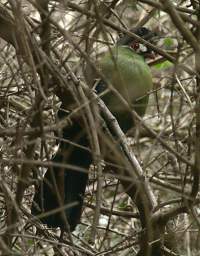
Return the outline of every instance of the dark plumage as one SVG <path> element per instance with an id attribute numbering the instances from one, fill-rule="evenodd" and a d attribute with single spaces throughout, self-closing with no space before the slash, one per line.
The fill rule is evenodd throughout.
<path id="1" fill-rule="evenodd" d="M 70 207 L 64 210 L 65 217 L 63 217 L 63 212 L 59 212 L 55 214 L 52 214 L 41 219 L 42 222 L 53 228 L 58 227 L 67 230 L 66 217 L 70 227 L 70 231 L 73 231 L 80 220 L 81 212 L 85 190 L 88 178 L 88 172 L 78 171 L 78 167 L 85 169 L 87 171 L 92 161 L 92 156 L 89 150 L 78 147 L 65 141 L 61 141 L 59 149 L 52 160 L 55 163 L 62 163 L 74 166 L 76 170 L 72 169 L 53 166 L 46 171 L 44 178 L 36 192 L 33 201 L 32 210 L 32 214 L 36 215 L 56 209 L 64 205 L 67 206 L 74 202 L 77 206 Z M 64 127 L 62 135 L 64 139 L 77 144 L 88 148 L 89 144 L 88 138 L 81 126 L 78 122 L 72 122 L 71 126 Z M 64 114 L 60 109 L 58 114 L 61 118 Z"/>

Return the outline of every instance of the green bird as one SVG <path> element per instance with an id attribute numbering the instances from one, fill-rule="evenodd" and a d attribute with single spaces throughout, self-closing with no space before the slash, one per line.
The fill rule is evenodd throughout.
<path id="1" fill-rule="evenodd" d="M 88 179 L 88 173 L 75 170 L 69 166 L 75 166 L 87 170 L 92 163 L 92 152 L 86 149 L 90 147 L 90 142 L 85 127 L 76 119 L 72 119 L 70 125 L 62 129 L 62 138 L 59 149 L 51 160 L 56 164 L 48 168 L 40 185 L 36 188 L 36 192 L 34 197 L 31 211 L 35 216 L 39 215 L 42 222 L 50 227 L 59 227 L 63 230 L 68 230 L 73 231 L 80 221 L 85 190 Z M 127 110 L 113 91 L 115 90 L 128 102 L 130 109 L 134 108 L 141 116 L 144 115 L 148 100 L 148 93 L 152 88 L 152 79 L 150 70 L 148 66 L 145 62 L 145 58 L 152 55 L 152 51 L 147 47 L 141 44 L 136 40 L 128 36 L 123 36 L 117 43 L 117 45 L 105 53 L 98 63 L 99 69 L 105 78 L 105 81 L 101 79 L 96 86 L 96 90 L 99 95 L 104 94 L 102 98 L 110 110 L 115 116 L 124 132 L 126 132 L 133 127 L 133 119 L 131 113 Z M 147 40 L 151 40 L 156 35 L 144 27 L 133 31 L 138 35 Z M 91 86 L 93 83 L 94 71 L 88 65 L 86 78 Z M 61 110 L 65 105 L 64 103 L 58 113 L 58 119 L 65 118 L 67 114 Z M 54 212 L 63 205 L 69 206 L 66 210 Z M 68 167 L 57 166 L 58 162 L 68 165 Z"/>
<path id="2" fill-rule="evenodd" d="M 103 95 L 102 98 L 109 109 L 116 118 L 123 131 L 126 132 L 134 126 L 134 122 L 131 114 L 119 98 L 117 94 L 124 98 L 129 105 L 130 109 L 134 109 L 140 116 L 144 116 L 148 101 L 148 94 L 152 88 L 152 77 L 150 69 L 146 62 L 146 58 L 152 58 L 153 54 L 152 50 L 146 46 L 140 43 L 132 37 L 126 35 L 117 41 L 117 45 L 107 51 L 97 64 L 98 69 L 102 74 L 105 80 L 100 80 L 95 89 L 99 95 Z M 156 35 L 155 33 L 144 27 L 132 31 L 136 34 L 149 41 L 155 39 Z M 93 68 L 89 65 L 87 65 L 85 75 L 87 82 L 91 85 L 95 73 Z"/>

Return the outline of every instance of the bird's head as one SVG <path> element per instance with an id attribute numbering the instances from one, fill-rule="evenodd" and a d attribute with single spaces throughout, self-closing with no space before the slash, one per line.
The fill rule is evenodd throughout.
<path id="1" fill-rule="evenodd" d="M 145 59 L 149 58 L 153 58 L 155 57 L 155 53 L 154 52 L 151 48 L 140 42 L 135 38 L 134 38 L 129 35 L 124 35 L 120 37 L 121 38 L 117 41 L 117 45 L 121 45 L 128 46 L 132 49 L 137 53 L 143 56 Z M 148 41 L 151 43 L 155 44 L 155 42 L 157 38 L 158 37 L 156 33 L 150 30 L 145 27 L 140 27 L 142 28 L 133 29 L 130 31 L 141 37 L 147 41 Z"/>

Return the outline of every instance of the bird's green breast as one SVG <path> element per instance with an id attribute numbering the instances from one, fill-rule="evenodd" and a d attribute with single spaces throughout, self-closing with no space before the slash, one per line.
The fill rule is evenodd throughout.
<path id="1" fill-rule="evenodd" d="M 100 69 L 109 84 L 111 84 L 124 98 L 129 103 L 130 107 L 135 109 L 141 116 L 144 115 L 148 101 L 147 93 L 152 89 L 152 78 L 151 74 L 150 69 L 146 63 L 145 64 L 144 58 L 137 54 L 132 50 L 127 47 L 121 46 L 119 47 L 114 47 L 111 51 L 106 53 L 102 58 L 99 63 Z M 103 99 L 109 108 L 115 116 L 120 120 L 126 113 L 127 118 L 124 119 L 128 119 L 131 117 L 127 114 L 127 110 L 116 95 L 112 92 L 111 88 L 111 92 L 106 95 Z"/>

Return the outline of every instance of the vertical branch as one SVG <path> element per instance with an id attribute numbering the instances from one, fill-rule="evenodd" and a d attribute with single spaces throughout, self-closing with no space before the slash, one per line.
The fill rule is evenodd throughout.
<path id="1" fill-rule="evenodd" d="M 30 110 L 30 117 L 31 115 L 30 125 L 33 127 L 42 126 L 41 117 L 42 119 L 41 110 L 42 104 L 41 104 L 46 97 L 43 88 L 45 88 L 44 84 L 46 83 L 45 75 L 47 72 L 43 71 L 41 66 L 37 71 L 36 64 L 39 60 L 39 55 L 35 54 L 38 50 L 30 48 L 30 43 L 32 43 L 32 39 L 28 30 L 25 20 L 21 4 L 21 1 L 16 1 L 10 0 L 10 3 L 12 10 L 16 26 L 16 30 L 13 36 L 15 37 L 12 42 L 15 41 L 16 51 L 25 55 L 30 65 L 34 80 L 34 81 L 37 86 L 35 102 Z M 20 207 L 24 194 L 25 189 L 28 187 L 32 169 L 32 164 L 28 163 L 24 163 L 19 169 L 15 200 L 16 200 L 16 206 Z M 8 228 L 4 235 L 4 239 L 7 245 L 11 247 L 12 234 L 15 230 L 17 221 L 18 221 L 19 211 L 16 210 L 16 207 L 12 206 L 9 210 L 8 215 Z M 31 143 L 24 149 L 25 157 L 30 160 L 34 158 L 36 142 L 37 135 L 30 135 L 28 140 L 34 142 Z M 21 65 L 21 59 L 18 55 L 18 61 L 20 67 Z M 19 128 L 18 132 L 22 133 L 22 128 Z M 37 74 L 38 70 L 40 77 L 39 81 Z"/>
<path id="2" fill-rule="evenodd" d="M 196 50 L 195 53 L 195 62 L 196 70 L 199 75 L 199 76 L 196 77 L 196 104 L 195 108 L 196 120 L 196 130 L 195 149 L 195 161 L 193 169 L 192 167 L 193 175 L 193 183 L 192 187 L 191 196 L 193 199 L 193 201 L 196 197 L 199 190 L 199 186 L 200 166 L 200 50 Z M 196 38 L 199 45 L 200 43 L 200 27 L 197 27 L 196 34 Z M 198 4 L 197 11 L 197 18 L 199 22 L 200 20 L 200 4 Z"/>
<path id="3" fill-rule="evenodd" d="M 13 15 L 15 19 L 16 25 L 17 30 L 15 36 L 20 39 L 16 40 L 16 42 L 22 42 L 22 44 L 23 52 L 29 57 L 30 63 L 34 63 L 32 61 L 32 56 L 29 49 L 29 46 L 26 40 L 26 31 L 23 16 L 21 10 L 21 4 L 19 1 L 13 2 L 15 1 L 10 0 L 10 2 L 12 9 Z M 21 203 L 23 197 L 24 191 L 27 185 L 28 179 L 30 172 L 30 167 L 27 163 L 21 166 L 21 167 L 18 174 L 18 181 L 15 200 L 16 200 L 16 204 L 18 207 L 22 204 Z M 7 203 L 7 215 L 8 213 L 7 220 L 8 228 L 5 233 L 4 235 L 4 239 L 7 244 L 10 248 L 12 239 L 11 237 L 11 233 L 15 231 L 19 213 L 15 206 L 14 205 L 10 206 L 9 207 L 9 202 L 5 202 Z M 29 145 L 27 148 L 26 153 L 27 158 L 30 159 L 32 158 L 34 151 L 34 147 Z M 20 66 L 21 61 L 19 57 L 18 60 Z M 18 46 L 16 43 L 16 47 Z"/>
<path id="4" fill-rule="evenodd" d="M 86 115 L 87 115 L 90 127 L 91 137 L 91 145 L 94 152 L 93 157 L 94 155 L 94 163 L 97 169 L 97 183 L 96 204 L 95 213 L 94 215 L 91 233 L 90 241 L 93 245 L 94 244 L 96 236 L 96 229 L 98 225 L 99 221 L 100 211 L 102 199 L 102 188 L 103 178 L 101 160 L 101 152 L 99 143 L 98 132 L 98 120 L 94 118 L 96 116 L 97 118 L 98 114 L 98 110 L 95 105 L 95 103 L 91 103 L 91 105 L 85 104 L 86 106 Z M 83 101 L 83 103 L 87 103 L 87 98 L 84 93 L 83 89 L 79 86 L 79 92 L 81 97 Z"/>
<path id="5" fill-rule="evenodd" d="M 49 11 L 48 6 L 49 0 L 37 0 L 37 5 L 41 20 L 41 28 L 40 35 L 41 43 L 41 47 L 44 53 L 48 56 L 50 56 L 50 37 L 51 33 L 50 24 L 49 17 L 48 19 Z M 40 77 L 43 88 L 48 89 L 49 77 L 49 71 L 43 60 L 41 61 L 43 61 L 41 66 L 42 66 L 40 74 Z"/>

